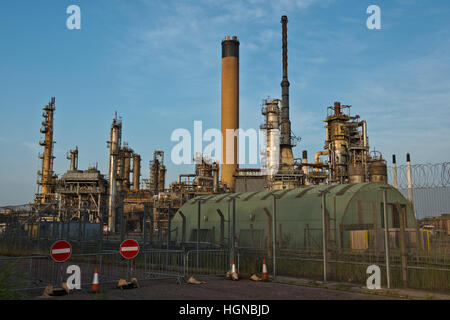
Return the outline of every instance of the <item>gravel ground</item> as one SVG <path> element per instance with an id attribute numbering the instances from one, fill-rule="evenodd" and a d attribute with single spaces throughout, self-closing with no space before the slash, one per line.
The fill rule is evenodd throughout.
<path id="1" fill-rule="evenodd" d="M 204 280 L 208 283 L 202 285 L 178 284 L 173 280 L 154 280 L 141 283 L 141 287 L 136 289 L 124 290 L 117 289 L 110 285 L 101 286 L 101 293 L 95 294 L 89 294 L 86 289 L 76 292 L 74 292 L 67 296 L 46 298 L 57 300 L 99 300 L 103 299 L 110 300 L 384 300 L 393 298 L 389 297 L 327 289 L 275 283 L 254 282 L 249 280 L 234 281 L 216 278 L 198 279 Z M 36 295 L 33 299 L 40 299 Z"/>

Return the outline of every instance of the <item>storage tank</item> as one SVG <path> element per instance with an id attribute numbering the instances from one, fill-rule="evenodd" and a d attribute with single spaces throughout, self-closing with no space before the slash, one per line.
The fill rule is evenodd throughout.
<path id="1" fill-rule="evenodd" d="M 350 163 L 348 167 L 349 183 L 352 184 L 361 183 L 365 182 L 365 170 L 364 166 L 360 163 Z"/>
<path id="2" fill-rule="evenodd" d="M 369 171 L 370 179 L 371 182 L 382 182 L 387 183 L 387 166 L 385 160 L 381 159 L 380 160 L 376 160 L 370 163 Z"/>

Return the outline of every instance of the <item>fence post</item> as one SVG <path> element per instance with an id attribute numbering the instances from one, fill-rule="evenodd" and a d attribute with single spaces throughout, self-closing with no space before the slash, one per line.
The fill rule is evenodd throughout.
<path id="1" fill-rule="evenodd" d="M 400 246 L 401 252 L 402 274 L 402 282 L 405 287 L 407 286 L 407 259 L 406 255 L 405 236 L 405 229 L 406 219 L 405 215 L 406 211 L 406 207 L 402 208 L 400 206 L 398 203 L 395 203 L 399 215 L 400 229 Z"/>
<path id="2" fill-rule="evenodd" d="M 387 286 L 389 290 L 391 288 L 390 275 L 390 251 L 389 238 L 388 229 L 387 208 L 387 190 L 386 188 L 382 188 L 383 194 L 383 203 L 384 219 L 385 239 L 385 254 L 386 264 L 387 282 Z"/>
<path id="3" fill-rule="evenodd" d="M 276 276 L 276 223 L 277 207 L 276 202 L 277 196 L 274 194 L 272 194 L 273 198 L 273 206 L 272 225 L 272 237 L 273 245 L 272 243 L 273 267 L 273 277 L 275 280 Z"/>
<path id="4" fill-rule="evenodd" d="M 168 221 L 167 238 L 167 250 L 171 249 L 170 248 L 171 234 L 171 212 L 170 201 L 168 204 Z"/>
<path id="5" fill-rule="evenodd" d="M 201 219 L 201 199 L 199 199 L 198 202 L 198 206 L 197 225 L 197 235 L 196 244 L 197 264 L 197 268 L 199 268 L 199 249 L 200 237 Z"/>
<path id="6" fill-rule="evenodd" d="M 322 193 L 322 218 L 323 248 L 323 263 L 324 275 L 323 273 L 324 278 L 324 282 L 327 282 L 327 267 L 328 259 L 327 260 L 328 251 L 327 253 L 328 247 L 327 238 L 328 234 L 326 216 L 326 195 L 327 191 L 325 189 Z"/>
<path id="7" fill-rule="evenodd" d="M 236 247 L 235 249 L 236 239 L 236 199 L 240 197 L 236 196 L 233 196 L 229 198 L 232 200 L 232 213 L 231 236 L 231 260 L 230 262 L 234 261 L 235 257 L 235 253 Z M 230 264 L 230 266 L 230 271 L 232 268 Z"/>
<path id="8" fill-rule="evenodd" d="M 143 221 L 141 229 L 142 229 L 143 239 L 143 251 L 145 251 L 146 241 L 146 226 L 147 214 L 146 216 L 147 210 L 147 205 L 145 202 L 144 204 Z"/>

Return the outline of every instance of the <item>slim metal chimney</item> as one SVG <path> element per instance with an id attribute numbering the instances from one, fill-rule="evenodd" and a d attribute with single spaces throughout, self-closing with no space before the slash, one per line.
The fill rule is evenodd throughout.
<path id="1" fill-rule="evenodd" d="M 413 207 L 414 204 L 413 196 L 412 183 L 412 175 L 411 164 L 410 155 L 411 154 L 407 153 L 407 175 L 408 193 L 408 199 Z"/>
<path id="2" fill-rule="evenodd" d="M 396 156 L 397 155 L 393 155 L 392 157 L 393 161 L 392 174 L 393 172 L 393 185 L 397 190 L 398 188 L 398 184 L 397 173 Z"/>
<path id="3" fill-rule="evenodd" d="M 288 80 L 288 60 L 287 51 L 288 53 L 287 44 L 287 26 L 288 20 L 287 16 L 282 16 L 281 20 L 282 26 L 282 37 L 283 59 L 283 79 L 281 83 L 282 91 L 281 119 L 281 146 L 292 146 L 291 139 L 291 125 L 289 111 L 289 90 L 290 84 Z"/>

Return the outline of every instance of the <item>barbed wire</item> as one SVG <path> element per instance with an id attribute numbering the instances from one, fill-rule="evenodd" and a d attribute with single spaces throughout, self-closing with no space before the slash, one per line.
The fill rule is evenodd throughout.
<path id="1" fill-rule="evenodd" d="M 446 187 L 450 186 L 450 162 L 443 162 L 445 163 L 429 164 L 417 164 L 411 165 L 411 169 L 412 185 L 413 188 L 425 188 L 442 187 Z M 398 188 L 403 189 L 408 187 L 407 174 L 407 165 L 401 165 L 397 167 L 397 174 Z M 393 184 L 393 177 L 392 166 L 389 166 L 388 173 L 388 180 L 390 184 Z"/>

